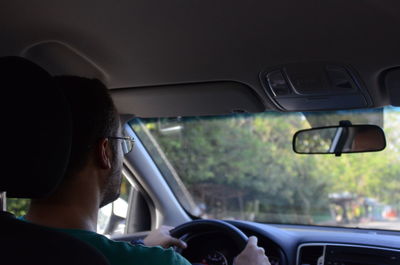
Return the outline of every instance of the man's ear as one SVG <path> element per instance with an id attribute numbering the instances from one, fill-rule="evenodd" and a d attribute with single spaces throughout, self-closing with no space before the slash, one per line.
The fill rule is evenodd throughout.
<path id="1" fill-rule="evenodd" d="M 109 138 L 104 138 L 100 140 L 98 144 L 98 150 L 97 155 L 100 167 L 104 169 L 111 169 L 112 153 Z"/>

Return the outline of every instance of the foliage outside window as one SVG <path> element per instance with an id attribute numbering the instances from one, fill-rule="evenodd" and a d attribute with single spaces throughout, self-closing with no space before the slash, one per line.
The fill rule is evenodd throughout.
<path id="1" fill-rule="evenodd" d="M 267 113 L 218 117 L 162 119 L 136 119 L 131 122 L 132 127 L 147 148 L 184 207 L 193 214 L 206 218 L 239 219 L 271 223 L 285 223 L 352 226 L 367 226 L 379 221 L 378 228 L 400 229 L 398 222 L 394 227 L 386 226 L 386 222 L 398 220 L 400 208 L 400 145 L 399 141 L 400 113 L 398 109 L 385 111 L 384 121 L 379 121 L 387 134 L 388 147 L 382 152 L 343 155 L 339 158 L 332 155 L 303 155 L 295 154 L 292 149 L 292 138 L 295 132 L 301 129 L 310 128 L 310 121 L 323 125 L 338 125 L 339 118 L 351 119 L 355 124 L 364 123 L 362 118 L 367 116 L 367 123 L 375 124 L 376 115 L 362 112 L 352 114 L 334 113 L 323 115 L 292 113 Z M 179 188 L 179 181 L 183 182 L 195 202 L 197 210 L 189 207 Z M 178 181 L 172 177 L 179 177 Z"/>
<path id="2" fill-rule="evenodd" d="M 26 215 L 26 214 L 28 210 L 30 200 L 28 199 L 9 198 L 7 198 L 7 211 L 8 211 L 18 217 Z"/>

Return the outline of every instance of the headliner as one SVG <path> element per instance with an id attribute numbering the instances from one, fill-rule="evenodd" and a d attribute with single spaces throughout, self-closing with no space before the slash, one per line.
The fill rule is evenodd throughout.
<path id="1" fill-rule="evenodd" d="M 78 1 L 31 1 L 13 0 L 2 4 L 0 22 L 2 28 L 0 55 L 19 55 L 35 43 L 48 40 L 56 40 L 66 44 L 86 57 L 102 74 L 107 85 L 112 88 L 152 86 L 210 81 L 238 81 L 248 85 L 260 93 L 262 89 L 259 80 L 259 72 L 268 67 L 294 62 L 326 61 L 350 64 L 359 72 L 376 102 L 387 104 L 384 93 L 380 92 L 378 75 L 386 69 L 400 65 L 400 17 L 398 13 L 400 6 L 399 0 L 306 0 L 252 1 L 204 0 L 181 1 L 177 0 L 161 1 L 148 0 L 132 1 L 108 1 L 102 0 Z"/>

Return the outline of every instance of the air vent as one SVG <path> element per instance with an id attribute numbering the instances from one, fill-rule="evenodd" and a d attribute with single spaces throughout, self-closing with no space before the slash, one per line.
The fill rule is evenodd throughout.
<path id="1" fill-rule="evenodd" d="M 302 246 L 299 251 L 299 259 L 298 264 L 301 265 L 322 265 L 321 261 L 323 261 L 324 250 L 324 246 L 320 245 L 315 246 L 313 245 L 311 246 Z"/>
<path id="2" fill-rule="evenodd" d="M 349 265 L 347 264 L 356 265 L 396 265 L 400 264 L 400 250 L 368 246 L 337 244 L 311 243 L 299 246 L 297 264 L 300 265 Z"/>
<path id="3" fill-rule="evenodd" d="M 341 264 L 364 265 L 396 265 L 400 264 L 400 253 L 398 252 L 383 249 L 375 248 L 369 248 L 350 246 L 333 246 L 327 245 L 325 252 L 325 262 L 324 264 L 328 265 Z"/>

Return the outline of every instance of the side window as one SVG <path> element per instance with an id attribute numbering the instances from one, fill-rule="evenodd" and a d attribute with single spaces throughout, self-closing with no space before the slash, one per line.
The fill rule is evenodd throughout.
<path id="1" fill-rule="evenodd" d="M 26 215 L 29 205 L 29 199 L 11 198 L 7 198 L 6 201 L 6 210 L 11 213 L 18 217 Z"/>
<path id="2" fill-rule="evenodd" d="M 126 177 L 122 179 L 120 197 L 115 201 L 101 208 L 99 211 L 98 217 L 97 232 L 104 235 L 111 237 L 132 233 L 151 230 L 151 217 L 149 201 L 147 201 L 140 190 L 129 182 Z M 29 205 L 29 199 L 7 198 L 6 201 L 6 210 L 18 217 L 26 215 Z"/>

